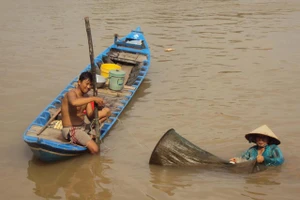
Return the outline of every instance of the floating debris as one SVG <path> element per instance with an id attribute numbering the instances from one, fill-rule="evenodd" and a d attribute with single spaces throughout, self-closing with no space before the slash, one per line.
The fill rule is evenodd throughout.
<path id="1" fill-rule="evenodd" d="M 172 48 L 167 48 L 166 47 L 165 52 L 170 52 L 175 50 Z"/>

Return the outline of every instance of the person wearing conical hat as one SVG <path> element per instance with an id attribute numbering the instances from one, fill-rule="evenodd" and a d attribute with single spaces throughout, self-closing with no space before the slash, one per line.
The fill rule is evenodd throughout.
<path id="1" fill-rule="evenodd" d="M 251 147 L 245 152 L 241 155 L 242 160 L 243 159 L 250 160 L 255 160 L 255 158 L 258 163 L 261 163 L 267 166 L 278 166 L 282 164 L 283 164 L 284 160 L 283 154 L 278 146 L 281 142 L 278 138 L 267 125 L 263 125 L 245 135 L 245 137 L 250 143 L 252 142 L 257 144 Z M 232 163 L 236 163 L 238 159 L 237 158 L 233 158 L 229 160 Z"/>

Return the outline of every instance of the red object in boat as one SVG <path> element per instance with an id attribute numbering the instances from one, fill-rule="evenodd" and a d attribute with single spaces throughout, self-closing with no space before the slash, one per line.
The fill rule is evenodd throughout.
<path id="1" fill-rule="evenodd" d="M 92 110 L 94 110 L 94 101 L 91 102 Z M 86 110 L 84 110 L 83 113 L 86 114 Z"/>

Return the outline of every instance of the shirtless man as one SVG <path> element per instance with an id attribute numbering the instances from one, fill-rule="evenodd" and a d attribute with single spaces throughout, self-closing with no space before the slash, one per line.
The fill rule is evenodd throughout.
<path id="1" fill-rule="evenodd" d="M 62 131 L 63 137 L 67 139 L 73 143 L 79 144 L 85 146 L 89 149 L 92 154 L 95 154 L 99 152 L 98 146 L 91 137 L 87 134 L 87 130 L 85 129 L 84 116 L 84 110 L 86 110 L 86 114 L 89 120 L 92 121 L 94 117 L 93 108 L 92 110 L 91 102 L 96 102 L 100 106 L 104 106 L 104 102 L 102 98 L 93 96 L 88 96 L 87 94 L 90 90 L 92 86 L 92 74 L 89 72 L 83 72 L 79 77 L 78 84 L 76 88 L 71 90 L 67 92 L 62 100 L 61 112 L 62 114 L 62 123 L 63 127 Z M 99 118 L 102 123 L 110 114 L 110 108 L 103 108 L 99 113 Z"/>

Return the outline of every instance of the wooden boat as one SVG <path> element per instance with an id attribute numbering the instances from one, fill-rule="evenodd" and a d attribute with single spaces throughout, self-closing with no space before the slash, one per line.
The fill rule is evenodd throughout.
<path id="1" fill-rule="evenodd" d="M 123 90 L 118 91 L 110 90 L 107 84 L 102 88 L 98 90 L 98 96 L 104 98 L 112 112 L 112 116 L 100 125 L 100 141 L 104 138 L 115 123 L 122 112 L 134 95 L 147 74 L 150 64 L 150 50 L 143 33 L 139 26 L 137 28 L 124 37 L 120 39 L 115 35 L 113 44 L 97 56 L 95 57 L 94 62 L 99 67 L 99 71 L 101 71 L 101 65 L 109 63 L 119 65 L 125 73 Z M 86 147 L 73 144 L 63 138 L 61 134 L 61 122 L 59 112 L 61 105 L 61 101 L 67 91 L 76 87 L 78 77 L 75 77 L 65 88 L 33 121 L 24 132 L 23 137 L 24 141 L 28 144 L 34 155 L 40 160 L 49 162 L 62 160 L 83 154 L 88 151 Z M 91 71 L 91 65 L 87 65 L 78 75 L 82 72 L 87 71 Z"/>

